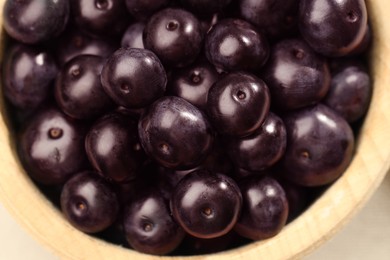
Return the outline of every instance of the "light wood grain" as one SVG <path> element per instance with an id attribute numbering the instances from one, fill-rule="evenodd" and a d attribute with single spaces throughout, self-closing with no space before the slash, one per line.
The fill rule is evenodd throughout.
<path id="1" fill-rule="evenodd" d="M 372 103 L 358 140 L 357 152 L 351 165 L 342 177 L 300 217 L 290 224 L 276 237 L 236 249 L 213 255 L 184 257 L 189 260 L 208 259 L 243 259 L 247 260 L 256 259 L 292 259 L 299 258 L 318 247 L 337 232 L 342 226 L 346 224 L 365 203 L 377 188 L 390 167 L 390 32 L 390 20 L 388 13 L 390 9 L 390 2 L 382 0 L 367 0 L 374 38 L 373 49 L 371 56 L 371 69 L 374 80 L 374 90 Z M 131 259 L 135 260 L 158 259 L 179 259 L 179 257 L 154 257 L 145 255 L 97 240 L 76 230 L 69 225 L 58 210 L 36 189 L 17 161 L 15 154 L 10 141 L 5 118 L 1 115 L 0 122 L 0 199 L 17 221 L 39 241 L 46 246 L 56 254 L 65 259 Z M 1 11 L 5 0 L 0 0 Z M 1 107 L 2 113 L 5 108 Z"/>

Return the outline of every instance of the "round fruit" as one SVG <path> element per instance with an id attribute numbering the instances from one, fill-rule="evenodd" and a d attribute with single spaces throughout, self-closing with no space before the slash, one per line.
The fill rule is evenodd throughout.
<path id="1" fill-rule="evenodd" d="M 119 205 L 117 196 L 113 188 L 103 179 L 93 172 L 87 172 L 78 173 L 66 182 L 62 190 L 61 197 L 61 207 L 62 211 L 69 222 L 78 229 L 88 233 L 94 233 L 102 231 L 111 225 L 117 218 L 119 211 Z"/>
<path id="2" fill-rule="evenodd" d="M 241 215 L 234 228 L 237 233 L 242 236 L 254 240 L 260 240 L 272 237 L 279 233 L 286 223 L 288 215 L 288 203 L 286 195 L 283 189 L 275 179 L 268 177 L 259 176 L 257 175 L 245 179 L 240 182 L 239 185 L 243 198 L 243 205 Z"/>
<path id="3" fill-rule="evenodd" d="M 260 69 L 267 61 L 269 54 L 269 46 L 266 37 L 252 25 L 243 20 L 237 19 L 224 19 L 212 27 L 206 38 L 205 47 L 205 53 L 210 62 L 220 71 L 229 71 L 240 70 L 255 71 Z"/>
<path id="4" fill-rule="evenodd" d="M 166 96 L 153 103 L 139 121 L 138 129 L 141 143 L 147 154 L 162 165 L 168 168 L 185 169 L 189 169 L 200 164 L 202 160 L 206 157 L 212 147 L 214 136 L 211 128 L 205 115 L 193 105 L 181 98 L 172 96 Z"/>
<path id="5" fill-rule="evenodd" d="M 278 109 L 283 110 L 291 110 L 317 103 L 326 95 L 330 85 L 331 77 L 326 59 L 313 51 L 307 43 L 299 39 L 288 39 L 280 41 L 274 45 L 268 62 L 262 73 L 262 77 L 269 87 L 271 93 L 273 105 Z"/>
<path id="6" fill-rule="evenodd" d="M 205 109 L 207 102 L 207 97 L 209 90 L 214 83 L 218 80 L 219 76 L 216 70 L 210 63 L 205 60 L 200 60 L 197 62 L 195 62 L 191 65 L 185 68 L 176 71 L 172 77 L 170 85 L 168 87 L 168 92 L 171 94 L 185 99 L 194 105 L 201 109 Z"/>
<path id="7" fill-rule="evenodd" d="M 190 64 L 196 59 L 202 48 L 203 35 L 200 22 L 198 20 L 193 14 L 182 9 L 172 8 L 167 8 L 156 13 L 150 18 L 146 24 L 143 35 L 143 39 L 145 47 L 151 50 L 160 58 L 164 65 L 175 67 L 183 67 Z"/>
<path id="8" fill-rule="evenodd" d="M 309 45 L 317 52 L 329 56 L 344 56 L 352 52 L 357 48 L 364 37 L 367 25 L 367 10 L 364 0 L 301 0 L 299 8 L 299 28 L 302 36 Z"/>
<path id="9" fill-rule="evenodd" d="M 49 40 L 54 37 L 59 35 L 64 30 L 69 18 L 70 9 L 68 0 L 30 0 L 26 1 L 14 0 L 7 0 L 4 5 L 3 12 L 3 16 L 4 28 L 10 36 L 21 42 L 29 44 L 37 44 Z"/>
<path id="10" fill-rule="evenodd" d="M 324 101 L 324 103 L 337 112 L 350 123 L 354 122 L 361 118 L 364 115 L 368 108 L 370 103 L 372 91 L 372 84 L 368 72 L 359 61 L 355 60 L 355 62 L 341 62 L 338 69 L 333 72 L 330 89 Z"/>
<path id="11" fill-rule="evenodd" d="M 103 67 L 101 75 L 101 80 L 103 87 L 106 92 L 118 105 L 130 108 L 140 108 L 149 105 L 163 95 L 166 89 L 167 79 L 166 73 L 164 68 L 160 61 L 154 53 L 146 49 L 126 48 L 121 48 L 111 55 Z"/>
<path id="12" fill-rule="evenodd" d="M 130 118 L 118 113 L 113 113 L 111 114 L 107 114 L 98 120 L 90 129 L 85 139 L 85 147 L 89 160 L 98 173 L 108 179 L 117 182 L 127 182 L 135 179 L 138 174 L 144 160 L 144 153 L 139 142 L 136 122 Z"/>
<path id="13" fill-rule="evenodd" d="M 19 145 L 19 155 L 23 164 L 26 168 L 33 179 L 41 183 L 48 185 L 62 184 L 71 176 L 77 172 L 86 169 L 87 165 L 87 160 L 84 147 L 85 127 L 81 123 L 70 118 L 58 109 L 53 107 L 40 109 L 28 123 L 20 136 Z"/>
<path id="14" fill-rule="evenodd" d="M 237 185 L 233 180 L 225 175 L 212 173 L 208 171 L 200 170 L 187 174 L 178 184 L 173 192 L 171 199 L 171 205 L 172 213 L 174 217 L 187 233 L 198 238 L 215 238 L 226 234 L 232 229 L 236 222 L 240 212 L 242 199 L 241 194 Z"/>
<path id="15" fill-rule="evenodd" d="M 245 136 L 254 132 L 264 121 L 269 111 L 270 105 L 270 94 L 267 86 L 262 80 L 251 74 L 240 72 L 234 72 L 226 75 L 216 82 L 209 90 L 207 102 L 207 111 L 211 122 L 219 133 L 232 136 Z"/>
<path id="16" fill-rule="evenodd" d="M 160 255 L 167 254 L 174 250 L 181 242 L 185 235 L 184 231 L 182 229 L 173 219 L 170 213 L 169 204 L 160 193 L 158 190 L 149 189 L 148 191 L 138 191 L 134 198 L 132 198 L 124 214 L 124 218 L 123 225 L 126 238 L 131 247 L 139 251 L 144 253 Z"/>
<path id="17" fill-rule="evenodd" d="M 93 119 L 114 108 L 114 103 L 104 90 L 101 84 L 100 77 L 101 71 L 105 60 L 101 57 L 92 55 L 81 55 L 76 57 L 63 66 L 61 71 L 57 76 L 55 88 L 55 96 L 57 103 L 65 114 L 78 119 Z"/>
<path id="18" fill-rule="evenodd" d="M 35 109 L 40 105 L 50 96 L 51 86 L 58 72 L 58 68 L 53 57 L 49 52 L 45 51 L 40 48 L 21 44 L 13 46 L 6 54 L 3 63 L 3 70 L 2 79 L 3 83 L 2 90 L 7 99 L 16 107 L 22 109 Z"/>
<path id="19" fill-rule="evenodd" d="M 294 111 L 286 115 L 283 119 L 285 123 L 287 132 L 287 148 L 284 157 L 281 162 L 281 174 L 291 181 L 303 186 L 317 186 L 329 184 L 339 178 L 346 169 L 351 161 L 354 150 L 354 136 L 351 127 L 344 119 L 325 105 L 319 104 L 318 105 Z"/>

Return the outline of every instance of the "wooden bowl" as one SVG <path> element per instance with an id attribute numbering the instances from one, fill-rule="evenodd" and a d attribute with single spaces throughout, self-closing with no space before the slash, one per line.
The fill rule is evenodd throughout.
<path id="1" fill-rule="evenodd" d="M 357 142 L 357 148 L 355 156 L 350 166 L 341 178 L 328 189 L 310 208 L 294 221 L 286 226 L 277 237 L 213 255 L 185 257 L 189 260 L 200 259 L 270 259 L 284 259 L 299 258 L 316 248 L 333 235 L 363 206 L 380 184 L 389 168 L 390 158 L 390 27 L 390 21 L 387 17 L 390 9 L 390 3 L 382 0 L 365 0 L 368 6 L 373 35 L 373 48 L 370 54 L 370 63 L 371 73 L 374 81 L 372 102 Z M 0 199 L 16 220 L 38 240 L 62 258 L 71 259 L 131 259 L 135 260 L 146 259 L 178 259 L 181 257 L 155 257 L 138 253 L 134 251 L 104 242 L 76 230 L 64 219 L 60 211 L 49 202 L 34 185 L 19 163 L 6 124 L 4 109 L 2 104 L 0 119 L 0 165 L 1 169 L 0 178 Z M 1 11 L 5 0 L 0 0 Z"/>

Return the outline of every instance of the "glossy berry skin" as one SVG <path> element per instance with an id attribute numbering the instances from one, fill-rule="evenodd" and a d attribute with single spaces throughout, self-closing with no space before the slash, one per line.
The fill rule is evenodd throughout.
<path id="1" fill-rule="evenodd" d="M 145 48 L 149 49 L 157 55 L 165 66 L 174 67 L 183 67 L 188 65 L 196 59 L 202 48 L 203 35 L 201 25 L 197 18 L 189 12 L 182 9 L 174 8 L 166 8 L 154 14 L 147 22 L 143 34 L 143 39 Z"/>
<path id="2" fill-rule="evenodd" d="M 281 173 L 287 179 L 299 185 L 306 186 L 319 186 L 329 184 L 341 176 L 351 161 L 354 150 L 354 138 L 352 130 L 347 122 L 335 112 L 326 106 L 321 104 L 295 111 L 290 113 L 283 118 L 286 126 L 287 134 L 287 147 L 284 158 L 281 161 Z"/>
<path id="3" fill-rule="evenodd" d="M 242 168 L 248 171 L 253 171 L 258 172 L 266 169 L 278 162 L 283 155 L 286 148 L 287 140 L 286 130 L 282 119 L 273 113 L 270 112 L 261 126 L 252 134 L 243 138 L 231 138 L 227 149 L 231 159 L 235 163 L 237 167 Z"/>
<path id="4" fill-rule="evenodd" d="M 60 66 L 62 66 L 73 58 L 77 56 L 86 54 L 100 56 L 106 58 L 110 56 L 120 47 L 118 43 L 107 38 L 102 39 L 93 37 L 81 31 L 74 27 L 69 27 L 60 37 L 57 44 L 55 48 L 56 52 L 56 58 Z"/>
<path id="5" fill-rule="evenodd" d="M 171 96 L 166 96 L 161 98 L 151 105 L 146 113 L 141 116 L 138 126 L 138 130 L 141 143 L 147 154 L 163 166 L 168 168 L 181 169 L 190 169 L 200 164 L 203 159 L 207 156 L 212 147 L 214 135 L 210 125 L 205 115 L 197 108 L 182 98 Z"/>
<path id="6" fill-rule="evenodd" d="M 212 173 L 208 171 L 201 170 L 192 172 L 185 176 L 178 184 L 173 192 L 171 199 L 171 208 L 173 216 L 183 229 L 189 234 L 195 237 L 202 238 L 215 238 L 226 234 L 232 229 L 236 222 L 241 209 L 242 197 L 239 189 L 236 183 L 229 177 L 225 175 Z"/>
<path id="7" fill-rule="evenodd" d="M 291 0 L 261 0 L 257 1 L 247 0 L 240 0 L 239 2 L 240 16 L 244 19 L 267 33 L 267 35 L 273 38 L 286 37 L 296 31 L 298 16 L 298 11 L 299 1 Z"/>
<path id="8" fill-rule="evenodd" d="M 125 48 L 121 48 L 111 55 L 103 67 L 101 75 L 101 81 L 104 89 L 109 96 L 119 105 L 128 108 L 141 108 L 149 105 L 163 95 L 166 89 L 167 79 L 166 73 L 164 68 L 157 56 L 152 52 L 145 49 Z"/>
<path id="9" fill-rule="evenodd" d="M 102 178 L 92 171 L 79 172 L 66 182 L 62 190 L 61 197 L 61 208 L 63 213 L 66 218 L 73 226 L 82 231 L 88 233 L 96 233 L 105 229 L 112 225 L 117 218 L 120 208 L 117 196 L 113 187 Z"/>
<path id="10" fill-rule="evenodd" d="M 181 3 L 192 12 L 196 13 L 200 15 L 211 14 L 220 12 L 232 2 L 232 0 L 216 0 L 212 1 L 204 0 L 180 0 Z"/>
<path id="11" fill-rule="evenodd" d="M 218 22 L 210 31 L 207 35 L 205 41 L 205 52 L 208 59 L 217 69 L 219 71 L 230 71 L 239 70 L 254 71 L 259 69 L 264 65 L 268 58 L 269 54 L 269 47 L 268 42 L 265 36 L 253 26 L 244 20 L 236 19 L 225 19 Z"/>
<path id="12" fill-rule="evenodd" d="M 37 44 L 59 35 L 64 29 L 68 21 L 70 9 L 68 0 L 48 0 L 44 1 L 40 0 L 6 0 L 3 10 L 4 28 L 9 35 L 22 43 L 33 44 Z"/>
<path id="13" fill-rule="evenodd" d="M 129 26 L 126 30 L 122 36 L 121 42 L 121 46 L 124 48 L 139 48 L 143 49 L 144 48 L 143 39 L 143 32 L 145 25 L 144 23 L 134 23 Z"/>
<path id="14" fill-rule="evenodd" d="M 271 93 L 273 105 L 280 110 L 291 110 L 317 103 L 325 96 L 329 88 L 331 78 L 327 62 L 325 58 L 315 53 L 303 40 L 297 39 L 286 39 L 275 44 L 271 53 L 269 61 L 264 69 L 262 73 L 262 77 L 269 87 Z"/>
<path id="15" fill-rule="evenodd" d="M 367 10 L 364 0 L 304 0 L 300 1 L 299 14 L 299 28 L 302 36 L 309 45 L 317 52 L 329 56 L 344 56 L 353 51 L 359 44 L 363 38 L 366 31 L 367 23 Z"/>
<path id="16" fill-rule="evenodd" d="M 174 250 L 181 242 L 185 234 L 183 230 L 175 221 L 170 214 L 169 201 L 165 200 L 161 193 L 157 190 L 147 189 L 149 190 L 143 192 L 139 190 L 133 199 L 129 203 L 129 205 L 126 209 L 123 218 L 123 225 L 126 238 L 131 247 L 140 252 L 149 254 L 162 255 L 167 254 Z"/>
<path id="17" fill-rule="evenodd" d="M 56 108 L 51 107 L 39 110 L 28 123 L 20 136 L 18 149 L 21 160 L 25 168 L 33 179 L 42 184 L 49 185 L 62 184 L 71 176 L 77 172 L 86 169 L 87 163 L 84 147 L 85 127 L 79 122 L 73 120 Z"/>
<path id="18" fill-rule="evenodd" d="M 267 86 L 262 80 L 251 74 L 242 72 L 236 72 L 228 74 L 215 83 L 209 90 L 207 104 L 207 111 L 211 122 L 218 132 L 222 134 L 241 137 L 249 135 L 259 128 L 264 121 L 269 111 L 270 105 L 270 94 Z"/>
<path id="19" fill-rule="evenodd" d="M 100 74 L 105 60 L 101 57 L 93 55 L 81 55 L 74 58 L 62 67 L 61 71 L 57 76 L 55 88 L 55 96 L 57 103 L 62 110 L 64 112 L 71 117 L 79 119 L 93 119 L 114 108 L 114 103 L 103 89 L 100 79 Z"/>
<path id="20" fill-rule="evenodd" d="M 207 97 L 210 87 L 218 80 L 219 76 L 215 69 L 208 61 L 203 59 L 198 61 L 187 67 L 176 71 L 172 76 L 172 78 L 168 87 L 168 92 L 171 94 L 185 99 L 194 105 L 201 109 L 205 109 L 207 102 Z"/>
<path id="21" fill-rule="evenodd" d="M 129 17 L 126 11 L 124 0 L 96 0 L 92 1 L 88 0 L 70 0 L 72 14 L 72 18 L 75 24 L 84 32 L 101 37 L 105 35 L 121 35 L 128 25 L 129 21 Z"/>
<path id="22" fill-rule="evenodd" d="M 333 74 L 330 89 L 324 101 L 324 103 L 338 113 L 350 123 L 354 122 L 363 116 L 369 107 L 372 91 L 372 85 L 370 76 L 368 72 L 361 63 L 356 60 L 353 62 L 346 62 L 343 64 L 339 64 L 340 68 L 332 73 Z"/>
<path id="23" fill-rule="evenodd" d="M 283 189 L 277 181 L 270 177 L 254 176 L 245 179 L 238 183 L 243 197 L 243 205 L 240 217 L 237 222 L 234 229 L 239 235 L 252 240 L 260 240 L 272 237 L 279 233 L 286 223 L 288 215 L 288 203 L 286 195 Z"/>
<path id="24" fill-rule="evenodd" d="M 85 139 L 85 148 L 90 162 L 99 174 L 112 181 L 121 183 L 134 180 L 138 174 L 144 160 L 144 153 L 140 145 L 137 133 L 137 123 L 130 118 L 116 113 L 110 113 L 99 119 L 90 129 Z"/>
<path id="25" fill-rule="evenodd" d="M 5 58 L 3 62 L 3 72 L 2 76 L 3 86 L 3 92 L 6 98 L 16 107 L 22 109 L 35 109 L 49 96 L 52 84 L 57 74 L 58 68 L 53 57 L 49 52 L 37 47 L 30 46 L 22 44 L 16 44 L 5 54 Z"/>
<path id="26" fill-rule="evenodd" d="M 169 4 L 170 0 L 125 0 L 126 5 L 129 13 L 138 20 L 143 21 L 150 17 L 152 14 L 163 8 Z"/>

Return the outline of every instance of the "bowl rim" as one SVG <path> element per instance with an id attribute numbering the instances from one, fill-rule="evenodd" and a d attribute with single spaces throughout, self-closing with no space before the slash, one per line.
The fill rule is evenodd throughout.
<path id="1" fill-rule="evenodd" d="M 248 245 L 214 254 L 208 255 L 178 257 L 166 256 L 150 256 L 94 238 L 75 229 L 65 220 L 59 210 L 54 207 L 34 185 L 21 166 L 16 158 L 16 152 L 10 140 L 10 133 L 7 128 L 7 118 L 3 116 L 5 108 L 2 101 L 0 119 L 0 164 L 3 170 L 0 176 L 0 200 L 17 222 L 37 240 L 56 255 L 66 259 L 180 259 L 192 260 L 213 258 L 214 259 L 258 259 L 260 255 L 272 259 L 293 259 L 300 258 L 312 251 L 330 238 L 348 222 L 365 204 L 383 180 L 390 166 L 390 113 L 386 113 L 390 108 L 390 89 L 385 88 L 390 85 L 390 37 L 390 23 L 385 21 L 386 10 L 390 10 L 390 3 L 384 3 L 379 0 L 367 0 L 366 2 L 370 16 L 374 47 L 371 51 L 370 69 L 373 80 L 373 95 L 370 107 L 356 143 L 357 147 L 354 158 L 347 170 L 336 182 L 301 215 L 289 224 L 275 237 L 262 241 L 254 242 Z M 0 10 L 3 10 L 5 0 L 0 0 Z"/>

